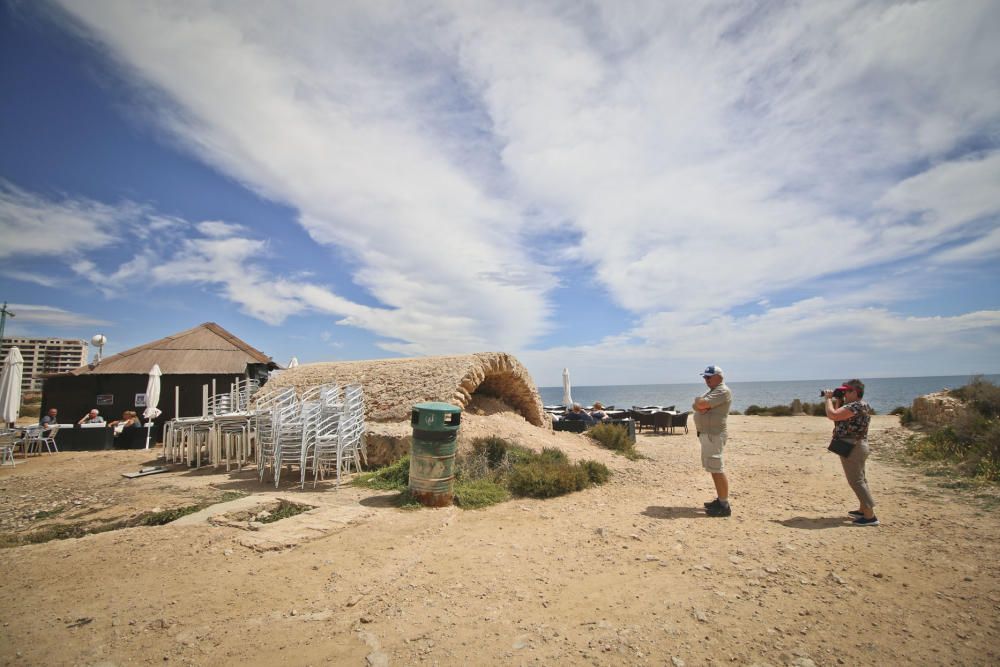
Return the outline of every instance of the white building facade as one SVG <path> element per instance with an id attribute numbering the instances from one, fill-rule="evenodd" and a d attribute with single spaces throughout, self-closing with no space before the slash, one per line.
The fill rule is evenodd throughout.
<path id="1" fill-rule="evenodd" d="M 45 338 L 5 338 L 0 343 L 0 360 L 6 360 L 9 348 L 17 346 L 24 360 L 22 383 L 22 391 L 42 391 L 42 376 L 54 373 L 63 373 L 74 370 L 87 364 L 88 350 L 88 341 L 77 339 Z"/>

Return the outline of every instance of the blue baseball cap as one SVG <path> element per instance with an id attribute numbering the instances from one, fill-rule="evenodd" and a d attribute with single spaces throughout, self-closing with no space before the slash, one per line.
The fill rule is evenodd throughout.
<path id="1" fill-rule="evenodd" d="M 723 375 L 723 371 L 721 367 L 716 365 L 708 365 L 705 369 L 701 374 L 702 377 L 705 378 L 717 375 Z"/>

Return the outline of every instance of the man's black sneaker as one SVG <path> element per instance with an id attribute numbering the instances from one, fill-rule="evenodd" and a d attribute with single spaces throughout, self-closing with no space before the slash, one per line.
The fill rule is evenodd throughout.
<path id="1" fill-rule="evenodd" d="M 711 501 L 703 503 L 705 508 L 706 509 L 717 508 L 722 506 L 718 498 L 716 498 Z"/>
<path id="2" fill-rule="evenodd" d="M 721 502 L 718 506 L 706 508 L 706 515 L 712 517 L 729 517 L 732 513 L 730 504 L 722 505 Z"/>
<path id="3" fill-rule="evenodd" d="M 852 523 L 857 526 L 876 526 L 880 525 L 878 518 L 873 516 L 871 519 L 868 519 L 863 516 L 855 519 Z"/>
<path id="4" fill-rule="evenodd" d="M 864 513 L 862 511 L 852 510 L 847 512 L 851 517 L 855 519 L 864 517 Z"/>

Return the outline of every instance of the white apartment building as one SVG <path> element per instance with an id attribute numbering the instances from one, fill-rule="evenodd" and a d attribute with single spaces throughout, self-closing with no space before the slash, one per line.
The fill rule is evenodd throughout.
<path id="1" fill-rule="evenodd" d="M 68 372 L 87 364 L 88 350 L 88 341 L 78 339 L 44 338 L 5 338 L 0 343 L 0 361 L 6 360 L 9 348 L 17 346 L 24 360 L 22 383 L 22 391 L 42 391 L 42 375 Z"/>

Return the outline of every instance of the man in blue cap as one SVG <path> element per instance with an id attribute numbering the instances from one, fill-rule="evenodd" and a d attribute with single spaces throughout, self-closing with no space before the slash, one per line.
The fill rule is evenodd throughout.
<path id="1" fill-rule="evenodd" d="M 702 466 L 711 474 L 718 498 L 705 503 L 706 515 L 716 517 L 731 517 L 731 509 L 728 498 L 729 486 L 723 463 L 723 452 L 727 436 L 726 428 L 727 418 L 732 401 L 732 392 L 724 383 L 723 370 L 718 365 L 709 365 L 701 374 L 708 388 L 704 394 L 695 398 L 693 405 L 695 425 L 701 447 Z"/>

